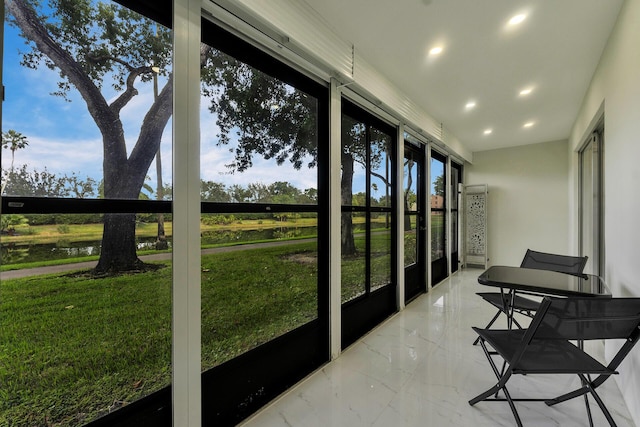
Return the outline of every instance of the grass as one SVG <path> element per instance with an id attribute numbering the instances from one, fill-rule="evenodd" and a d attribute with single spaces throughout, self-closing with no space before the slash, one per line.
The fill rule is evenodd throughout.
<path id="1" fill-rule="evenodd" d="M 171 314 L 172 273 L 170 261 L 155 271 L 97 279 L 85 273 L 50 275 L 0 281 L 0 426 L 47 426 L 66 427 L 79 426 L 167 385 L 171 382 Z M 317 242 L 292 240 L 287 246 L 241 250 L 202 256 L 202 369 L 210 369 L 317 317 Z M 343 301 L 362 295 L 365 278 L 364 233 L 356 235 L 357 255 L 342 260 Z M 382 229 L 372 233 L 370 281 L 373 289 L 390 281 L 390 234 Z M 78 230 L 64 228 L 63 238 L 69 234 L 92 241 L 101 236 L 101 225 L 81 225 Z M 42 226 L 35 234 L 2 237 L 3 244 L 10 239 L 55 239 L 58 228 Z M 19 268 L 84 261 L 98 257 L 81 257 L 72 259 L 13 265 Z M 243 227 L 260 226 L 273 229 L 273 224 L 256 221 Z M 139 233 L 156 228 L 149 225 L 137 228 Z M 240 223 L 226 227 L 236 230 Z M 303 226 L 298 218 L 294 226 Z"/>
<path id="2" fill-rule="evenodd" d="M 3 281 L 0 288 L 0 404 L 0 425 L 17 426 L 80 425 L 108 411 L 111 406 L 136 399 L 167 384 L 170 377 L 171 311 L 171 272 L 169 268 L 133 276 L 124 276 L 106 279 L 93 279 L 84 275 L 69 276 L 53 275 Z"/>
<path id="3" fill-rule="evenodd" d="M 81 225 L 67 225 L 64 234 L 60 232 L 59 225 L 17 226 L 17 235 L 8 236 L 4 234 L 1 238 L 2 246 L 13 245 L 31 245 L 56 243 L 61 241 L 82 242 L 94 242 L 102 240 L 103 224 L 83 224 Z M 211 225 L 201 224 L 201 233 L 212 232 L 216 233 L 233 232 L 252 230 L 263 230 L 277 228 L 301 228 L 317 226 L 317 220 L 313 218 L 299 218 L 287 221 L 273 220 L 244 220 L 224 225 Z M 0 271 L 6 271 L 47 266 L 60 265 L 88 261 L 98 261 L 99 255 L 45 260 L 41 261 L 21 262 L 19 252 L 28 252 L 26 248 L 20 249 L 12 249 L 12 255 L 4 254 L 0 267 Z M 157 227 L 155 223 L 139 223 L 136 230 L 136 237 L 141 238 L 151 238 L 157 235 Z M 250 241 L 246 240 L 230 243 L 203 244 L 202 249 L 274 241 L 270 239 L 255 239 Z M 147 255 L 164 252 L 170 252 L 170 250 L 159 251 L 152 249 L 138 250 L 139 256 Z M 168 238 L 172 236 L 172 222 L 165 222 L 165 232 Z M 305 239 L 312 236 L 287 237 L 287 240 Z"/>
<path id="4" fill-rule="evenodd" d="M 290 244 L 284 247 L 254 249 L 203 257 L 202 288 L 202 357 L 203 369 L 208 369 L 232 358 L 254 347 L 300 326 L 317 317 L 317 260 L 316 243 Z"/>
<path id="5" fill-rule="evenodd" d="M 85 274 L 52 275 L 2 281 L 0 287 L 0 426 L 79 426 L 125 403 L 130 402 L 169 384 L 171 376 L 171 266 L 167 264 L 161 270 L 96 280 Z M 317 268 L 315 243 L 299 243 L 285 246 L 202 256 L 202 351 L 203 369 L 217 365 L 313 319 L 317 314 Z"/>
<path id="6" fill-rule="evenodd" d="M 18 244 L 41 243 L 54 243 L 60 240 L 71 240 L 75 242 L 87 242 L 102 240 L 103 224 L 73 224 L 65 225 L 65 231 L 61 232 L 60 225 L 54 224 L 52 225 L 37 225 L 31 226 L 25 225 L 16 227 L 16 235 L 2 235 L 2 244 L 12 243 Z M 277 227 L 308 227 L 317 225 L 317 218 L 298 218 L 284 221 L 269 219 L 237 220 L 230 224 L 213 225 L 209 224 L 201 224 L 201 232 L 229 230 L 252 230 L 271 229 Z M 154 237 L 157 233 L 157 223 L 151 223 L 141 222 L 137 224 L 136 237 Z M 172 225 L 171 221 L 165 221 L 165 232 L 167 236 L 172 236 Z"/>
<path id="7" fill-rule="evenodd" d="M 343 256 L 341 267 L 341 300 L 343 303 L 364 294 L 365 290 L 366 260 L 365 236 L 362 232 L 355 235 L 355 241 L 357 253 L 355 256 Z M 374 290 L 391 282 L 391 244 L 390 240 L 391 236 L 388 230 L 381 229 L 380 232 L 371 233 L 370 281 L 371 289 Z"/>

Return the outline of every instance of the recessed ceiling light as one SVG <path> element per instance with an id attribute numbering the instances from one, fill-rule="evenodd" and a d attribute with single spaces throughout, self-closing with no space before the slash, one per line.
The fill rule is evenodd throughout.
<path id="1" fill-rule="evenodd" d="M 533 120 L 532 122 L 528 122 L 523 125 L 523 127 L 528 128 L 533 126 L 534 124 Z"/>
<path id="2" fill-rule="evenodd" d="M 443 47 L 439 46 L 437 46 L 430 49 L 429 54 L 432 55 L 436 55 L 440 54 L 443 50 Z"/>
<path id="3" fill-rule="evenodd" d="M 524 96 L 528 95 L 532 92 L 532 88 L 528 88 L 521 90 L 519 93 L 520 96 Z"/>
<path id="4" fill-rule="evenodd" d="M 526 19 L 526 15 L 524 14 L 518 14 L 514 16 L 508 21 L 508 25 L 513 26 L 517 25 L 521 23 Z"/>
<path id="5" fill-rule="evenodd" d="M 484 129 L 484 134 L 487 135 L 491 134 L 492 133 L 492 129 L 486 129 L 485 131 Z"/>
<path id="6" fill-rule="evenodd" d="M 465 106 L 466 109 L 471 109 L 475 107 L 476 106 L 476 102 L 474 101 L 469 101 Z"/>

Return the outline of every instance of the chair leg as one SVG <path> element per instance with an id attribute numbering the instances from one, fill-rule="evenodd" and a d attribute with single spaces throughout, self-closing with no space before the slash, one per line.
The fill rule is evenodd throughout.
<path id="1" fill-rule="evenodd" d="M 503 312 L 500 310 L 497 311 L 497 312 L 488 324 L 486 325 L 484 329 L 489 329 L 498 318 Z M 473 343 L 473 345 L 477 345 L 479 343 L 480 339 L 479 335 Z"/>
<path id="2" fill-rule="evenodd" d="M 548 406 L 552 406 L 572 399 L 580 396 L 584 395 L 590 391 L 586 386 L 584 386 L 571 392 L 557 397 L 552 399 L 546 400 L 545 402 Z"/>
<path id="3" fill-rule="evenodd" d="M 587 414 L 588 422 L 589 420 L 589 425 L 590 427 L 594 427 L 592 414 L 591 409 L 588 398 L 588 397 L 586 394 L 582 397 L 584 397 L 584 401 Z"/>
<path id="4" fill-rule="evenodd" d="M 617 427 L 617 426 L 611 415 L 609 411 L 606 407 L 604 403 L 598 394 L 583 375 L 580 375 L 581 379 L 585 382 L 585 386 L 594 398 L 596 402 L 602 411 L 605 417 L 609 423 L 611 427 Z"/>
<path id="5" fill-rule="evenodd" d="M 604 383 L 608 379 L 610 375 L 600 375 L 592 381 L 589 381 L 580 388 L 573 391 L 557 397 L 552 399 L 546 400 L 545 402 L 548 406 L 552 406 L 577 397 L 584 395 L 589 392 L 589 388 L 594 389 L 598 387 Z M 586 385 L 589 384 L 589 386 Z"/>
<path id="6" fill-rule="evenodd" d="M 502 387 L 498 384 L 496 384 L 488 390 L 482 393 L 469 401 L 470 406 L 474 406 L 477 403 L 484 400 L 488 397 L 498 392 Z"/>
<path id="7" fill-rule="evenodd" d="M 580 377 L 583 383 L 582 387 L 564 395 L 545 401 L 548 406 L 552 406 L 572 399 L 581 396 L 587 397 L 587 393 L 591 393 L 611 427 L 616 427 L 616 424 L 601 398 L 597 393 L 594 386 L 592 386 L 593 382 L 589 382 L 583 375 L 579 374 Z M 587 407 L 590 424 L 592 426 L 594 425 L 592 419 L 588 405 Z M 598 381 L 602 376 L 594 381 Z M 600 384 L 604 381 L 601 381 Z"/>
<path id="8" fill-rule="evenodd" d="M 501 389 L 504 393 L 507 401 L 516 421 L 518 427 L 522 427 L 522 423 L 512 398 L 506 387 L 506 383 L 511 375 L 510 369 L 506 374 L 500 373 L 488 350 L 484 341 L 480 339 L 480 343 L 486 356 L 495 375 L 498 379 L 498 383 L 486 391 L 469 401 L 469 405 L 473 406 L 477 403 L 486 399 L 493 394 L 497 394 Z"/>

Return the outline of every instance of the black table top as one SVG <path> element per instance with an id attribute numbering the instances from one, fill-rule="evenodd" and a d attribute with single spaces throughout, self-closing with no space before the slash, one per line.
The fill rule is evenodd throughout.
<path id="1" fill-rule="evenodd" d="M 587 274 L 579 276 L 545 270 L 532 269 L 506 266 L 492 266 L 478 277 L 478 282 L 484 285 L 540 294 L 564 296 L 580 296 L 611 297 L 611 292 L 599 276 Z"/>

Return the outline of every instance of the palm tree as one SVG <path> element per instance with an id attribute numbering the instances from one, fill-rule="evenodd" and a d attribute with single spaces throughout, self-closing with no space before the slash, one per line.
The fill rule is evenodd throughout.
<path id="1" fill-rule="evenodd" d="M 9 177 L 13 176 L 14 168 L 15 152 L 19 149 L 25 148 L 28 144 L 27 138 L 19 132 L 12 129 L 8 131 L 2 133 L 2 147 L 10 149 L 12 157 L 11 160 L 10 172 Z M 3 194 L 6 186 L 7 182 L 2 183 L 2 188 L 0 194 Z"/>

